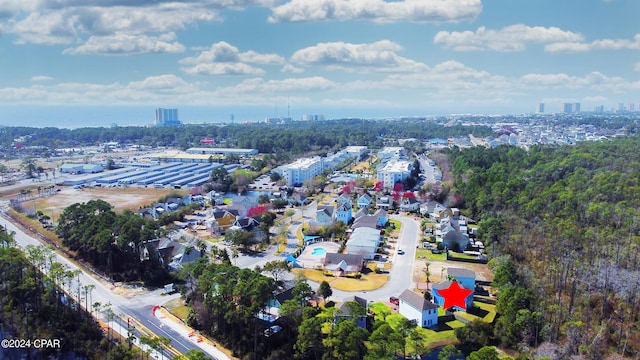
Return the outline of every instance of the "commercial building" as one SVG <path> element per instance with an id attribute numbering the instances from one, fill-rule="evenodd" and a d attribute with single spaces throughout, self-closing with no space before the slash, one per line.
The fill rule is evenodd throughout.
<path id="1" fill-rule="evenodd" d="M 179 126 L 183 124 L 178 120 L 178 109 L 173 109 L 157 108 L 155 114 L 155 125 L 160 127 L 165 126 Z"/>
<path id="2" fill-rule="evenodd" d="M 240 156 L 247 156 L 259 154 L 257 149 L 230 148 L 225 148 L 203 147 L 193 147 L 188 149 L 185 151 L 189 154 L 212 155 L 223 155 L 234 154 Z"/>

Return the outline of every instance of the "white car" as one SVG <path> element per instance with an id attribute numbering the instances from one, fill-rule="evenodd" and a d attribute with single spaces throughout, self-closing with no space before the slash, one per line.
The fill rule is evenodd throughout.
<path id="1" fill-rule="evenodd" d="M 399 255 L 403 255 L 405 254 L 404 250 L 400 249 L 398 249 L 397 252 Z"/>

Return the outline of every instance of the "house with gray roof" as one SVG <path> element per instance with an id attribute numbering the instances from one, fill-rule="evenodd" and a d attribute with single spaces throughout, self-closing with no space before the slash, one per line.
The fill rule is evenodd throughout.
<path id="1" fill-rule="evenodd" d="M 398 312 L 409 320 L 413 320 L 417 325 L 423 328 L 432 327 L 438 325 L 438 307 L 439 306 L 424 298 L 424 296 L 408 289 L 407 289 L 400 294 Z"/>
<path id="2" fill-rule="evenodd" d="M 356 254 L 346 254 L 326 253 L 323 259 L 323 265 L 325 273 L 338 277 L 343 276 L 356 275 L 361 272 L 364 265 L 364 259 L 362 255 Z"/>
<path id="3" fill-rule="evenodd" d="M 352 232 L 345 246 L 347 254 L 355 254 L 363 256 L 367 260 L 373 259 L 381 241 L 380 230 L 368 227 L 358 227 Z"/>

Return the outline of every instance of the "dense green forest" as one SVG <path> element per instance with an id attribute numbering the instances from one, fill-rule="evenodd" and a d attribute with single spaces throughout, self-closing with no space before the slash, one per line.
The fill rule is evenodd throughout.
<path id="1" fill-rule="evenodd" d="M 161 146 L 175 147 L 184 149 L 194 146 L 201 146 L 200 140 L 205 138 L 214 139 L 220 146 L 258 149 L 262 153 L 286 153 L 299 154 L 311 151 L 336 149 L 351 145 L 382 146 L 384 138 L 414 138 L 423 139 L 473 134 L 479 137 L 492 135 L 491 128 L 484 126 L 473 127 L 465 126 L 444 126 L 434 122 L 414 121 L 381 121 L 349 119 L 315 122 L 294 122 L 283 124 L 210 125 L 206 126 L 188 125 L 179 128 L 163 127 L 128 127 L 68 129 L 48 128 L 8 127 L 0 130 L 0 146 L 10 150 L 16 139 L 23 138 L 23 146 L 44 146 L 48 148 L 70 147 L 84 145 L 99 145 L 107 142 L 114 141 L 124 144 L 136 144 L 154 147 Z"/>
<path id="2" fill-rule="evenodd" d="M 91 200 L 86 203 L 77 203 L 65 208 L 58 221 L 56 233 L 62 240 L 63 245 L 91 264 L 94 268 L 107 275 L 115 281 L 122 281 L 143 280 L 150 284 L 159 284 L 168 279 L 168 274 L 157 258 L 151 257 L 147 260 L 141 261 L 140 251 L 144 242 L 157 237 L 159 225 L 156 221 L 138 216 L 129 210 L 116 214 L 110 204 L 102 200 Z"/>
<path id="3" fill-rule="evenodd" d="M 565 358 L 578 353 L 590 359 L 601 359 L 612 353 L 635 357 L 640 353 L 640 298 L 640 276 L 638 260 L 640 245 L 640 137 L 632 137 L 600 142 L 587 142 L 571 147 L 536 146 L 528 150 L 506 146 L 494 148 L 451 149 L 448 153 L 455 178 L 449 205 L 463 208 L 467 215 L 479 220 L 479 237 L 487 242 L 496 276 L 493 284 L 500 288 L 499 297 L 512 299 L 498 306 L 499 317 L 496 324 L 493 341 L 525 352 L 545 341 L 559 345 L 555 351 Z"/>

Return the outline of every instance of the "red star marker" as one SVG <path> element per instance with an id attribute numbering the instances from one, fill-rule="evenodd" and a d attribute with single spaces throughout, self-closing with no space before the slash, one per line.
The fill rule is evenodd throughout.
<path id="1" fill-rule="evenodd" d="M 448 309 L 454 306 L 457 306 L 463 309 L 467 310 L 466 299 L 469 295 L 473 293 L 473 290 L 466 289 L 462 288 L 458 285 L 457 281 L 452 281 L 451 285 L 446 289 L 442 289 L 438 291 L 440 295 L 444 298 L 444 303 L 443 308 Z"/>

